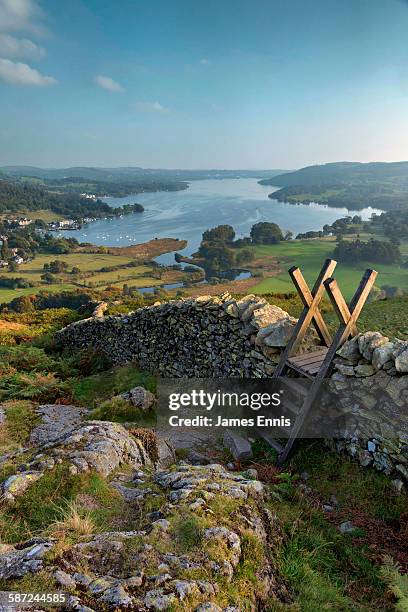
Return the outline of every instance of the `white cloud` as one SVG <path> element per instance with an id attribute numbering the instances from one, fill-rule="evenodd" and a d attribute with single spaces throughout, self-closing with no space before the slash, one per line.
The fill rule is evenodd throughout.
<path id="1" fill-rule="evenodd" d="M 8 34 L 0 33 L 0 54 L 9 58 L 21 58 L 30 59 L 34 61 L 42 59 L 46 54 L 45 49 L 29 39 L 25 38 L 18 39 Z"/>
<path id="2" fill-rule="evenodd" d="M 41 35 L 47 31 L 40 22 L 43 17 L 43 13 L 35 0 L 0 0 L 0 31 L 27 31 Z"/>
<path id="3" fill-rule="evenodd" d="M 94 82 L 99 86 L 109 91 L 114 92 L 118 92 L 123 91 L 123 87 L 116 81 L 109 77 L 100 75 L 98 75 L 94 77 Z"/>
<path id="4" fill-rule="evenodd" d="M 169 114 L 170 110 L 157 101 L 153 102 L 138 102 L 133 106 L 137 111 L 144 112 L 148 112 L 162 114 Z"/>
<path id="5" fill-rule="evenodd" d="M 45 86 L 55 84 L 56 80 L 52 77 L 43 75 L 38 71 L 27 64 L 0 58 L 0 79 L 12 84 L 19 85 Z"/>
<path id="6" fill-rule="evenodd" d="M 207 58 L 204 58 L 200 59 L 199 63 L 202 65 L 209 65 L 210 63 L 210 62 Z"/>

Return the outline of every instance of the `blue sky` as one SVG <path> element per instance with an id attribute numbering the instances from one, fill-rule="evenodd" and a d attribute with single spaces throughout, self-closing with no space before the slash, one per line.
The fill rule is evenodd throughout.
<path id="1" fill-rule="evenodd" d="M 29 164 L 41 166 L 91 165 L 184 168 L 290 168 L 336 160 L 385 161 L 408 159 L 408 2 L 399 0 L 133 0 L 0 0 L 0 164 Z"/>

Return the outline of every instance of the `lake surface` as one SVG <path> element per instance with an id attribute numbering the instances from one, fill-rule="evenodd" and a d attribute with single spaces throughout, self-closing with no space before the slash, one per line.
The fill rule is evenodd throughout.
<path id="1" fill-rule="evenodd" d="M 137 202 L 145 207 L 144 213 L 125 216 L 121 218 L 101 220 L 90 223 L 81 230 L 69 232 L 69 236 L 74 236 L 80 241 L 109 246 L 120 246 L 145 242 L 154 238 L 174 237 L 188 240 L 188 245 L 182 254 L 188 255 L 197 250 L 204 230 L 220 224 L 229 224 L 233 226 L 237 237 L 248 236 L 252 225 L 260 221 L 268 221 L 277 223 L 283 231 L 289 230 L 296 234 L 300 232 L 322 229 L 324 224 L 331 224 L 337 219 L 348 214 L 359 214 L 365 219 L 369 219 L 373 213 L 381 211 L 370 208 L 359 211 L 348 211 L 344 208 L 331 208 L 317 204 L 305 205 L 291 205 L 268 198 L 268 194 L 274 191 L 274 187 L 258 185 L 257 179 L 245 178 L 241 179 L 203 180 L 191 181 L 189 189 L 182 191 L 135 194 L 122 198 L 105 198 L 106 202 L 115 207 Z M 174 254 L 166 254 L 156 259 L 161 263 L 174 263 Z"/>

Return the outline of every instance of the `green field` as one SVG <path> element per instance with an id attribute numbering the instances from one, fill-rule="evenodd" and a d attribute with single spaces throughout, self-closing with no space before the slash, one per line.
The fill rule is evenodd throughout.
<path id="1" fill-rule="evenodd" d="M 43 273 L 43 268 L 44 264 L 56 260 L 64 261 L 68 264 L 69 268 L 78 267 L 84 273 L 101 269 L 103 267 L 109 267 L 122 265 L 131 262 L 132 258 L 124 256 L 120 256 L 105 254 L 72 253 L 59 255 L 52 254 L 48 255 L 42 254 L 35 257 L 35 259 L 20 266 L 17 272 L 11 272 L 1 271 L 1 275 L 13 277 L 21 277 L 33 281 L 40 281 L 40 278 Z M 108 274 L 116 274 L 112 272 Z"/>
<path id="2" fill-rule="evenodd" d="M 300 240 L 284 242 L 274 245 L 260 245 L 255 247 L 256 257 L 277 257 L 283 272 L 274 277 L 266 278 L 250 289 L 255 294 L 290 292 L 295 289 L 287 271 L 291 266 L 296 265 L 300 267 L 308 283 L 312 284 L 316 278 L 322 266 L 325 259 L 331 257 L 335 246 L 335 240 Z M 355 265 L 338 263 L 334 274 L 345 297 L 350 299 L 358 285 L 362 275 L 366 268 L 375 268 L 379 273 L 376 284 L 377 286 L 388 285 L 398 287 L 408 292 L 408 269 L 397 265 L 373 264 L 361 262 Z M 407 248 L 401 248 L 402 254 Z"/>
<path id="3" fill-rule="evenodd" d="M 151 267 L 143 265 L 129 268 L 115 270 L 108 272 L 100 272 L 88 278 L 92 283 L 103 284 L 109 284 L 123 280 L 132 280 L 135 278 L 140 278 L 144 274 L 148 272 L 151 273 Z M 145 283 L 145 279 L 143 278 L 143 279 Z"/>
<path id="4" fill-rule="evenodd" d="M 73 285 L 69 284 L 54 284 L 52 285 L 42 285 L 38 287 L 35 287 L 23 289 L 0 289 L 0 303 L 7 303 L 18 297 L 28 295 L 37 295 L 40 291 L 44 291 L 52 293 L 56 293 L 67 290 L 74 290 L 77 288 Z"/>

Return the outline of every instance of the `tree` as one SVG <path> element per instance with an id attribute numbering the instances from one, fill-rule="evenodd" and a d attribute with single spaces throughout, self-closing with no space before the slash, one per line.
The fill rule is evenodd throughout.
<path id="1" fill-rule="evenodd" d="M 205 231 L 202 237 L 203 242 L 232 242 L 235 237 L 235 232 L 232 226 L 227 224 L 221 225 Z"/>
<path id="2" fill-rule="evenodd" d="M 8 244 L 8 242 L 6 238 L 4 238 L 2 243 L 1 252 L 1 259 L 6 260 L 7 260 L 10 258 L 11 254 Z"/>
<path id="3" fill-rule="evenodd" d="M 250 234 L 253 243 L 258 244 L 276 244 L 284 239 L 282 232 L 278 225 L 274 223 L 268 222 L 260 222 L 252 226 Z"/>
<path id="4" fill-rule="evenodd" d="M 34 310 L 34 302 L 35 296 L 19 296 L 11 301 L 9 304 L 10 311 L 11 310 L 18 313 L 22 313 L 29 312 Z"/>
<path id="5" fill-rule="evenodd" d="M 52 261 L 48 264 L 44 264 L 43 268 L 47 273 L 48 271 L 54 274 L 65 273 L 68 269 L 68 265 L 65 261 L 59 260 L 55 260 L 53 261 Z"/>
<path id="6" fill-rule="evenodd" d="M 49 272 L 45 272 L 42 276 L 41 274 L 41 280 L 47 284 L 51 284 L 58 283 L 58 278 Z"/>

